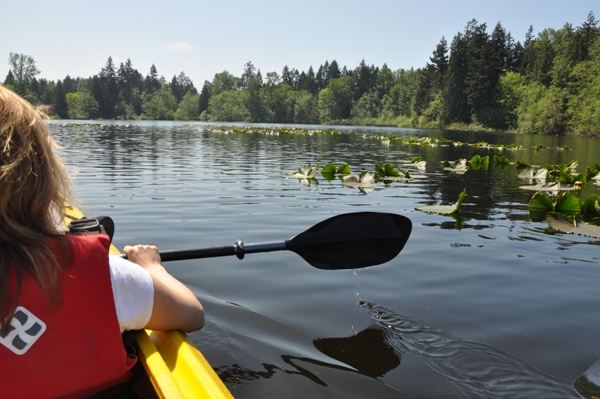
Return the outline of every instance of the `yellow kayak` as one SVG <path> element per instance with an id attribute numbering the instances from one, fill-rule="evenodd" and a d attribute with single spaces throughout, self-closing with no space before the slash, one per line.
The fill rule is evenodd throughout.
<path id="1" fill-rule="evenodd" d="M 136 333 L 135 337 L 139 347 L 138 356 L 157 396 L 162 399 L 189 398 L 204 398 L 208 399 L 227 398 L 233 399 L 232 395 L 204 357 L 183 331 L 161 331 L 143 330 Z M 75 207 L 67 206 L 65 222 L 68 226 L 72 220 L 83 219 L 84 215 Z M 117 248 L 111 245 L 109 254 L 120 254 Z"/>

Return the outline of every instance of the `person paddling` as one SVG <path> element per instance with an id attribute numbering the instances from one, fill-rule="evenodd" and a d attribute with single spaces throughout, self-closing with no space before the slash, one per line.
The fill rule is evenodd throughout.
<path id="1" fill-rule="evenodd" d="M 204 310 L 195 295 L 184 285 L 168 273 L 161 263 L 157 248 L 149 245 L 125 246 L 128 260 L 108 255 L 109 236 L 96 234 L 68 234 L 64 225 L 65 202 L 73 203 L 67 169 L 54 151 L 57 146 L 40 114 L 26 101 L 0 84 L 0 371 L 0 391 L 3 397 L 17 397 L 21 398 L 88 397 L 111 386 L 128 380 L 137 358 L 126 353 L 121 336 L 123 331 L 141 329 L 194 331 L 204 327 Z"/>

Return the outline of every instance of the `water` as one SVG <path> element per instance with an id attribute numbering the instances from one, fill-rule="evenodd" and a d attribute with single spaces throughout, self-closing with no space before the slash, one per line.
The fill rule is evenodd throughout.
<path id="1" fill-rule="evenodd" d="M 193 290 L 207 311 L 207 327 L 190 335 L 237 398 L 287 397 L 376 398 L 513 398 L 518 397 L 577 398 L 571 383 L 600 357 L 600 318 L 598 314 L 599 239 L 550 233 L 547 222 L 531 222 L 527 205 L 534 192 L 518 188 L 531 182 L 520 179 L 515 167 L 472 170 L 461 176 L 442 171 L 440 161 L 496 154 L 538 165 L 579 162 L 578 172 L 600 161 L 600 141 L 590 139 L 372 128 L 341 128 L 358 134 L 308 135 L 225 134 L 212 132 L 213 125 L 196 123 L 104 122 L 100 126 L 66 125 L 52 121 L 50 129 L 63 146 L 61 154 L 74 173 L 80 206 L 89 215 L 110 215 L 116 222 L 115 244 L 120 248 L 127 244 L 150 243 L 166 249 L 229 245 L 240 239 L 247 243 L 277 241 L 290 238 L 332 215 L 360 211 L 394 212 L 411 218 L 414 231 L 401 253 L 387 264 L 356 270 L 331 271 L 315 269 L 291 251 L 248 255 L 241 261 L 234 257 L 167 263 L 168 270 Z M 377 184 L 371 193 L 344 187 L 339 180 L 328 181 L 317 174 L 318 183 L 307 184 L 284 176 L 306 164 L 348 163 L 354 173 L 374 170 L 374 163 L 391 162 L 394 166 L 419 154 L 426 162 L 425 179 Z M 522 151 L 501 151 L 453 145 L 428 147 L 376 140 L 377 135 L 444 137 L 453 140 L 523 145 Z M 447 216 L 429 214 L 414 210 L 421 205 L 454 204 L 463 188 L 469 193 L 459 212 L 462 224 Z M 589 182 L 579 196 L 600 192 L 600 187 Z M 535 144 L 547 144 L 548 150 L 534 151 Z M 561 152 L 554 147 L 567 145 L 573 150 Z"/>

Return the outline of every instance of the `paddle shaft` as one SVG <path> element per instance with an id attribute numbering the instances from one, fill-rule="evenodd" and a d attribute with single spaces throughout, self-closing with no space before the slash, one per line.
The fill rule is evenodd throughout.
<path id="1" fill-rule="evenodd" d="M 286 241 L 259 243 L 244 244 L 238 240 L 235 245 L 217 246 L 202 248 L 183 249 L 160 251 L 159 254 L 163 262 L 184 260 L 205 258 L 229 256 L 236 256 L 241 259 L 248 253 L 256 253 L 287 250 Z"/>

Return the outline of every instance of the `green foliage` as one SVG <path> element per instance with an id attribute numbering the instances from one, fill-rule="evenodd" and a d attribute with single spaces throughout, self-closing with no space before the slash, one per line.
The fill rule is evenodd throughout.
<path id="1" fill-rule="evenodd" d="M 199 94 L 193 94 L 189 90 L 184 96 L 179 104 L 177 109 L 174 115 L 174 120 L 193 120 L 198 119 L 199 115 Z"/>
<path id="2" fill-rule="evenodd" d="M 8 63 L 10 67 L 10 84 L 12 84 L 14 91 L 21 96 L 26 96 L 27 93 L 34 79 L 41 71 L 36 66 L 35 60 L 30 55 L 11 53 L 9 55 L 9 59 Z"/>
<path id="3" fill-rule="evenodd" d="M 472 158 L 469 162 L 471 166 L 474 170 L 484 169 L 488 169 L 489 165 L 489 155 L 482 157 L 476 154 Z"/>
<path id="4" fill-rule="evenodd" d="M 345 77 L 336 79 L 331 79 L 328 86 L 319 93 L 318 102 L 319 115 L 322 123 L 327 124 L 340 123 L 341 121 L 349 118 L 352 104 L 353 92 L 352 79 L 349 75 Z"/>
<path id="5" fill-rule="evenodd" d="M 174 114 L 177 108 L 177 104 L 176 99 L 170 91 L 164 89 L 153 94 L 149 100 L 144 103 L 143 108 L 143 113 L 145 118 L 151 120 L 174 120 Z"/>
<path id="6" fill-rule="evenodd" d="M 599 174 L 600 172 L 600 163 L 597 163 L 590 166 L 586 167 L 586 171 L 588 178 L 592 178 Z"/>
<path id="7" fill-rule="evenodd" d="M 72 119 L 92 119 L 96 117 L 99 108 L 98 103 L 89 91 L 85 91 L 66 94 L 66 99 L 68 110 L 68 116 Z"/>
<path id="8" fill-rule="evenodd" d="M 167 82 L 153 64 L 145 77 L 134 68 L 129 59 L 117 68 L 110 57 L 97 75 L 86 79 L 66 77 L 62 82 L 64 94 L 90 91 L 99 107 L 95 110 L 88 104 L 87 110 L 73 109 L 72 115 L 109 119 L 135 119 L 143 117 L 189 120 L 232 121 L 250 121 L 263 123 L 348 124 L 471 130 L 507 130 L 536 134 L 600 136 L 600 27 L 592 13 L 585 22 L 575 30 L 570 23 L 559 29 L 544 29 L 535 38 L 531 29 L 524 43 L 515 42 L 499 22 L 490 33 L 486 24 L 472 20 L 454 37 L 449 47 L 444 37 L 436 46 L 429 63 L 417 69 L 393 71 L 385 65 L 379 68 L 362 61 L 355 69 L 340 68 L 336 61 L 319 66 L 316 75 L 311 65 L 307 72 L 285 67 L 281 73 L 267 72 L 264 83 L 260 71 L 250 62 L 246 63 L 241 78 L 226 71 L 215 74 L 211 82 L 205 81 L 198 100 L 185 96 L 198 94 L 191 79 L 182 72 Z M 39 72 L 30 56 L 10 53 L 10 67 L 4 83 L 32 102 L 50 105 L 61 116 L 65 114 L 65 104 L 58 83 L 35 79 Z M 153 95 L 162 91 L 169 91 L 175 97 L 175 107 L 158 100 Z M 197 103 L 197 110 L 192 110 L 193 103 Z"/>
<path id="9" fill-rule="evenodd" d="M 518 160 L 517 162 L 516 160 L 516 168 L 519 169 L 523 169 L 531 167 L 531 165 L 523 161 Z"/>
<path id="10" fill-rule="evenodd" d="M 246 105 L 246 99 L 248 95 L 246 91 L 224 91 L 210 98 L 208 110 L 210 115 L 210 119 L 214 121 L 230 121 L 228 122 L 239 121 L 243 122 L 250 120 L 250 115 Z"/>
<path id="11" fill-rule="evenodd" d="M 581 212 L 583 202 L 574 196 L 569 192 L 563 192 L 559 194 L 554 202 L 551 199 L 546 193 L 540 192 L 536 192 L 530 201 L 528 208 L 531 210 L 551 211 L 562 212 Z"/>
<path id="12" fill-rule="evenodd" d="M 402 172 L 402 174 L 389 163 L 385 163 L 383 166 L 376 163 L 375 166 L 375 173 L 374 177 L 377 179 L 383 179 L 387 177 L 397 177 L 406 176 L 408 172 Z"/>
<path id="13" fill-rule="evenodd" d="M 330 180 L 338 176 L 348 175 L 351 174 L 351 170 L 349 164 L 343 164 L 338 167 L 333 163 L 329 163 L 324 167 L 322 168 L 321 173 L 325 178 Z"/>
<path id="14" fill-rule="evenodd" d="M 497 166 L 505 167 L 509 165 L 510 165 L 510 160 L 505 156 L 494 155 L 494 165 Z"/>

